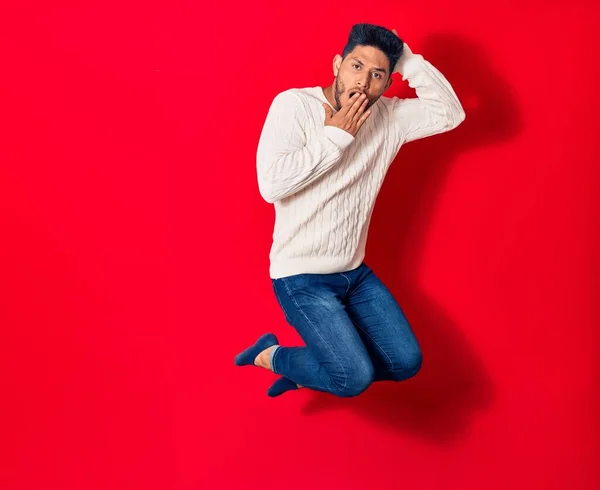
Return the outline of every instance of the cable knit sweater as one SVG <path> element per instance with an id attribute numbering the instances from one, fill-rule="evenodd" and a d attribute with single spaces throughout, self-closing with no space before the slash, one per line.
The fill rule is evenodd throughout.
<path id="1" fill-rule="evenodd" d="M 364 259 L 369 226 L 376 199 L 390 165 L 402 145 L 411 141 L 452 130 L 465 119 L 465 113 L 452 87 L 443 75 L 420 55 L 406 50 L 394 68 L 416 91 L 417 98 L 380 97 L 370 108 L 371 114 L 355 137 L 339 128 L 325 124 L 324 102 L 328 103 L 322 87 L 292 88 L 277 94 L 269 109 L 257 148 L 257 169 L 259 190 L 264 200 L 275 205 L 275 222 L 270 257 L 270 278 L 279 278 L 302 273 L 331 273 L 351 270 L 359 266 Z"/>

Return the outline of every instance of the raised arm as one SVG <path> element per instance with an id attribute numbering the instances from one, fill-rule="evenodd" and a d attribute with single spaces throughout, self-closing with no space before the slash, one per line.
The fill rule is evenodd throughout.
<path id="1" fill-rule="evenodd" d="M 298 95 L 290 91 L 280 92 L 274 99 L 267 114 L 260 138 L 257 151 L 257 169 L 259 190 L 264 200 L 270 203 L 291 196 L 315 181 L 333 167 L 340 159 L 345 148 L 351 144 L 355 137 L 338 127 L 326 125 L 322 128 L 318 126 L 318 137 L 308 142 L 304 130 L 304 123 L 307 116 L 306 111 Z"/>
<path id="2" fill-rule="evenodd" d="M 424 59 L 422 55 L 413 53 L 405 42 L 403 54 L 397 63 L 393 71 L 401 74 L 403 81 L 408 80 L 410 86 L 416 90 L 417 98 L 405 99 L 394 97 L 392 106 L 394 119 L 403 135 L 403 141 L 408 142 L 452 130 L 462 123 L 466 116 L 461 104 L 447 79 L 429 62 Z"/>

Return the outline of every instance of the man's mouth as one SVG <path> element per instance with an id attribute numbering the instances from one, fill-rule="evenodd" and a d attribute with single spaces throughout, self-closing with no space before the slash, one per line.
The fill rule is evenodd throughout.
<path id="1" fill-rule="evenodd" d="M 356 94 L 360 94 L 358 95 L 364 94 L 364 92 L 358 91 L 353 91 L 349 92 L 349 98 L 351 98 Z"/>

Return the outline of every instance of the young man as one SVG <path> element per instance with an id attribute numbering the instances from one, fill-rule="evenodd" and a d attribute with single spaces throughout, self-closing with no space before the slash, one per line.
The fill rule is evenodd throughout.
<path id="1" fill-rule="evenodd" d="M 251 346 L 236 356 L 235 365 L 258 365 L 281 375 L 267 392 L 271 397 L 301 386 L 347 398 L 361 394 L 373 381 L 388 380 L 401 381 L 415 375 L 421 367 L 422 357 L 419 345 L 401 309 L 390 292 L 364 261 L 368 229 L 376 198 L 388 169 L 403 144 L 454 129 L 465 119 L 465 113 L 452 87 L 442 74 L 420 55 L 413 53 L 394 31 L 370 24 L 354 25 L 342 54 L 333 58 L 334 83 L 324 89 L 318 86 L 283 91 L 274 98 L 266 119 L 257 150 L 258 185 L 262 198 L 275 205 L 276 217 L 270 259 L 270 275 L 275 294 L 289 324 L 296 328 L 305 343 L 306 347 L 282 347 L 273 333 L 265 333 Z M 390 85 L 395 71 L 416 90 L 417 98 L 405 99 L 382 97 Z"/>

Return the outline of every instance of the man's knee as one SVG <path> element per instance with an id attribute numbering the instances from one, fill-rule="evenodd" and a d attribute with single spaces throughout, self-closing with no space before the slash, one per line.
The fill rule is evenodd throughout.
<path id="1" fill-rule="evenodd" d="M 346 367 L 344 376 L 332 378 L 332 384 L 331 393 L 340 397 L 354 397 L 363 393 L 374 380 L 374 367 L 370 361 L 363 361 L 351 366 Z"/>
<path id="2" fill-rule="evenodd" d="M 395 380 L 400 381 L 413 377 L 421 370 L 423 359 L 422 352 L 419 346 L 415 344 L 414 346 L 409 349 L 404 351 L 401 357 L 394 365 L 392 369 L 392 375 Z"/>

